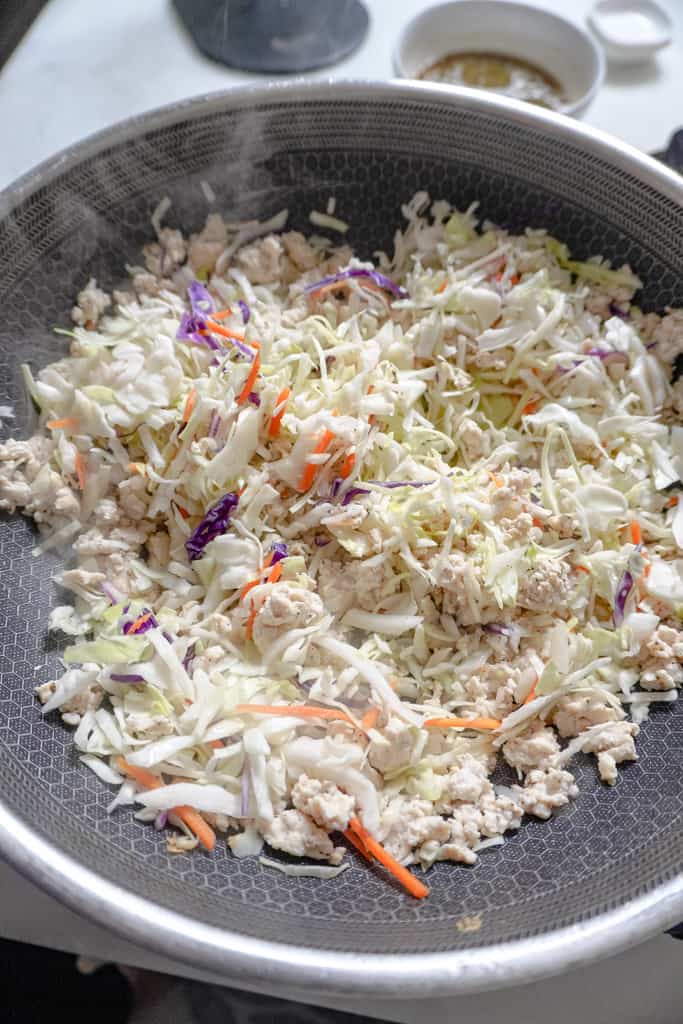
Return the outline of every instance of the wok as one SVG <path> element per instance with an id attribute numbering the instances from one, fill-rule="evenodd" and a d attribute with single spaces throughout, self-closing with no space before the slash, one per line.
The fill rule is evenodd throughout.
<path id="1" fill-rule="evenodd" d="M 683 918 L 683 705 L 656 706 L 639 739 L 640 762 L 627 766 L 614 790 L 597 783 L 593 762 L 576 760 L 581 798 L 549 823 L 532 822 L 483 855 L 475 868 L 440 863 L 430 872 L 431 898 L 418 904 L 361 862 L 332 882 L 286 877 L 251 860 L 235 860 L 224 846 L 212 855 L 170 856 L 163 837 L 133 819 L 129 808 L 105 814 L 112 792 L 76 760 L 69 730 L 41 717 L 32 687 L 50 677 L 59 653 L 43 626 L 56 596 L 50 578 L 60 563 L 52 556 L 32 557 L 33 529 L 25 519 L 7 516 L 0 530 L 0 851 L 13 865 L 70 906 L 140 944 L 250 986 L 268 982 L 310 991 L 407 996 L 470 991 L 531 980 L 631 945 Z M 14 435 L 26 434 L 35 415 L 23 391 L 19 363 L 40 367 L 57 356 L 63 342 L 50 329 L 67 324 L 73 297 L 91 275 L 110 288 L 151 237 L 150 213 L 165 194 L 174 203 L 166 222 L 195 230 L 209 211 L 201 182 L 208 182 L 217 196 L 215 207 L 233 218 L 266 217 L 287 206 L 292 226 L 307 230 L 309 213 L 336 195 L 338 214 L 350 222 L 349 241 L 365 255 L 390 245 L 402 204 L 419 188 L 464 207 L 479 199 L 481 214 L 512 229 L 546 226 L 581 257 L 600 253 L 619 264 L 627 260 L 644 282 L 642 305 L 646 310 L 683 303 L 683 184 L 674 174 L 616 140 L 561 116 L 474 92 L 422 85 L 338 83 L 251 89 L 200 98 L 129 120 L 70 148 L 25 176 L 0 197 L 0 400 L 15 404 Z M 462 918 L 476 918 L 470 931 Z"/>

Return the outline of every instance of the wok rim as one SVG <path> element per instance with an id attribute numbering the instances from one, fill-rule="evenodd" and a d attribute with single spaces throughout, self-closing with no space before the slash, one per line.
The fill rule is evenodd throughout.
<path id="1" fill-rule="evenodd" d="M 683 918 L 683 872 L 626 904 L 573 925 L 528 938 L 471 949 L 417 954 L 360 954 L 323 950 L 258 939 L 198 921 L 163 907 L 108 880 L 61 851 L 3 803 L 0 792 L 0 853 L 17 870 L 77 913 L 131 941 L 174 960 L 247 986 L 269 985 L 328 995 L 370 995 L 391 998 L 422 997 L 475 992 L 522 984 L 559 973 L 627 949 L 668 928 Z M 565 116 L 476 90 L 414 82 L 298 81 L 250 86 L 201 95 L 133 116 L 104 129 L 46 159 L 0 193 L 0 218 L 7 218 L 18 204 L 85 159 L 145 132 L 221 109 L 240 109 L 255 105 L 345 99 L 406 99 L 452 103 L 467 110 L 498 115 L 578 145 L 635 176 L 683 208 L 683 178 L 624 142 Z"/>

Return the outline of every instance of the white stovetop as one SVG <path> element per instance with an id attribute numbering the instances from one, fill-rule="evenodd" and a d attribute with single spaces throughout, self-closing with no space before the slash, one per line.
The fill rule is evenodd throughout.
<path id="1" fill-rule="evenodd" d="M 194 48 L 167 0 L 51 0 L 0 73 L 0 121 L 5 142 L 0 151 L 0 188 L 59 149 L 122 118 L 185 97 L 259 80 L 257 76 L 233 72 L 203 58 Z M 531 1024 L 575 1024 L 577 1019 L 596 1024 L 679 1024 L 683 1017 L 683 946 L 663 935 L 631 951 L 562 978 L 515 989 L 452 1000 L 404 1001 L 335 1000 L 334 1005 L 362 1014 L 424 1024 L 461 1015 L 470 1024 L 490 1024 L 503 1019 Z M 646 151 L 662 149 L 673 131 L 683 124 L 683 0 L 660 0 L 676 21 L 675 42 L 651 63 L 635 68 L 610 69 L 607 81 L 584 119 Z M 75 951 L 95 959 L 112 959 L 171 973 L 198 976 L 196 972 L 119 939 L 101 927 L 82 920 L 0 864 L 0 891 L 3 897 L 0 936 Z M 426 4 L 420 0 L 365 0 L 371 14 L 371 30 L 362 48 L 343 63 L 309 76 L 384 79 L 392 76 L 391 53 L 401 27 Z M 537 0 L 537 4 L 583 23 L 591 0 Z M 296 993 L 274 992 L 296 998 Z"/>

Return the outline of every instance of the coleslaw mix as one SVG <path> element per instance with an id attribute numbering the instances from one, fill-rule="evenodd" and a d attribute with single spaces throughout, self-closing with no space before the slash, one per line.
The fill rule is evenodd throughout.
<path id="1" fill-rule="evenodd" d="M 627 266 L 615 271 L 599 258 L 577 263 L 559 241 L 536 229 L 518 236 L 420 193 L 406 205 L 392 255 L 363 262 L 347 246 L 285 230 L 286 210 L 268 222 L 227 223 L 216 213 L 190 238 L 161 224 L 168 202 L 152 218 L 158 240 L 144 248 L 145 266 L 129 268 L 130 286 L 109 296 L 90 281 L 74 309 L 69 354 L 24 379 L 42 418 L 38 435 L 0 444 L 0 508 L 24 510 L 42 530 L 37 553 L 53 546 L 71 550 L 75 561 L 56 580 L 71 598 L 52 611 L 49 628 L 69 635 L 62 675 L 37 687 L 45 714 L 59 709 L 84 764 L 115 790 L 108 810 L 130 805 L 137 818 L 165 831 L 171 852 L 213 847 L 221 832 L 236 856 L 259 856 L 263 846 L 322 864 L 263 860 L 293 874 L 337 875 L 350 857 L 341 835 L 363 856 L 379 861 L 417 898 L 429 891 L 406 867 L 450 860 L 470 864 L 530 814 L 544 819 L 578 795 L 570 760 L 580 752 L 596 755 L 600 778 L 614 784 L 619 763 L 636 760 L 635 738 L 653 703 L 674 701 L 683 676 L 683 545 L 681 385 L 670 383 L 672 364 L 683 349 L 683 314 L 644 314 L 632 301 L 641 283 Z M 315 228 L 344 235 L 332 204 L 310 218 Z M 512 784 L 493 785 L 495 765 L 509 765 Z"/>

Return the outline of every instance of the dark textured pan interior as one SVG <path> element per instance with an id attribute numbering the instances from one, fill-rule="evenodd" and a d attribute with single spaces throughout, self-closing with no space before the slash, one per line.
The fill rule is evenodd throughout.
<path id="1" fill-rule="evenodd" d="M 649 309 L 682 303 L 683 234 L 678 206 L 607 160 L 509 116 L 461 108 L 442 98 L 393 97 L 263 100 L 248 108 L 217 100 L 113 134 L 78 161 L 46 170 L 47 184 L 29 188 L 0 223 L 0 399 L 16 405 L 12 433 L 25 434 L 33 415 L 22 390 L 19 365 L 25 359 L 36 369 L 57 356 L 62 342 L 50 330 L 66 322 L 74 294 L 92 274 L 106 286 L 117 280 L 150 235 L 149 214 L 164 194 L 174 201 L 167 222 L 193 230 L 208 211 L 200 180 L 208 181 L 217 195 L 216 208 L 234 217 L 268 216 L 287 205 L 293 225 L 306 230 L 308 213 L 335 194 L 338 214 L 351 222 L 350 241 L 366 254 L 387 246 L 401 220 L 400 205 L 420 188 L 463 207 L 478 198 L 483 216 L 511 227 L 546 226 L 583 256 L 600 252 L 619 263 L 627 259 L 645 282 L 642 304 Z M 0 791 L 4 802 L 73 858 L 140 895 L 186 915 L 251 936 L 327 949 L 366 952 L 424 952 L 463 948 L 536 935 L 586 919 L 642 895 L 680 870 L 682 858 L 683 705 L 656 707 L 639 740 L 640 761 L 625 768 L 614 790 L 596 783 L 594 761 L 578 763 L 581 798 L 549 824 L 530 822 L 501 846 L 485 852 L 475 868 L 439 864 L 429 875 L 434 897 L 418 905 L 362 864 L 332 882 L 287 878 L 252 861 L 236 861 L 222 847 L 212 856 L 169 857 L 162 836 L 133 821 L 129 808 L 104 814 L 112 792 L 76 761 L 67 728 L 40 716 L 32 687 L 50 677 L 58 652 L 46 642 L 44 623 L 56 595 L 50 580 L 56 561 L 32 556 L 33 528 L 19 517 L 3 520 L 0 531 Z M 481 930 L 463 935 L 454 925 L 465 914 L 480 915 Z"/>

